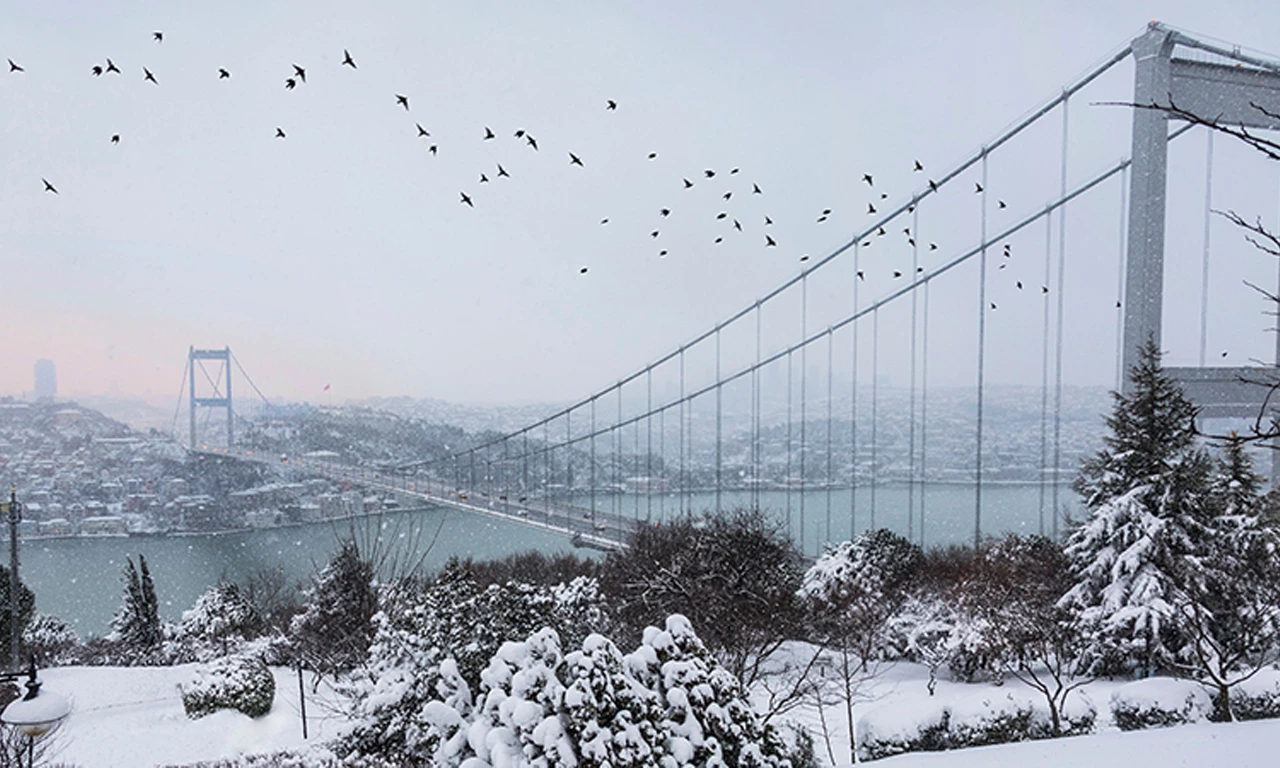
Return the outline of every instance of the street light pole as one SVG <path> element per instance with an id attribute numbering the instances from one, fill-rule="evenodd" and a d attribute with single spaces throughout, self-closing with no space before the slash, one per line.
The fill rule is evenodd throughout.
<path id="1" fill-rule="evenodd" d="M 20 658 L 19 588 L 18 525 L 21 519 L 21 506 L 16 498 L 16 482 L 11 487 L 11 495 L 8 507 L 8 518 L 10 538 L 9 606 L 10 610 L 10 655 L 9 670 L 19 670 Z"/>

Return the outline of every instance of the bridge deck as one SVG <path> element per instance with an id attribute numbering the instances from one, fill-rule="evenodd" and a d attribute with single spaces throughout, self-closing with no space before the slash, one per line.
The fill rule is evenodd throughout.
<path id="1" fill-rule="evenodd" d="M 296 457 L 270 459 L 269 454 L 236 448 L 191 451 L 197 454 L 233 457 L 262 464 L 286 467 L 289 471 L 324 477 L 331 480 L 386 492 L 567 536 L 575 545 L 610 551 L 623 548 L 638 522 L 630 518 L 588 508 L 559 504 L 533 504 L 468 489 L 450 489 L 441 481 L 402 473 L 379 470 L 327 461 Z"/>

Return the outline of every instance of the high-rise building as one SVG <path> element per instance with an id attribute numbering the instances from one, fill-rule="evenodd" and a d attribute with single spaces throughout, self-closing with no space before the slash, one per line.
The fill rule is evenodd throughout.
<path id="1" fill-rule="evenodd" d="M 56 366 L 52 360 L 41 359 L 36 361 L 34 375 L 34 392 L 37 399 L 51 399 L 57 396 L 57 385 Z"/>

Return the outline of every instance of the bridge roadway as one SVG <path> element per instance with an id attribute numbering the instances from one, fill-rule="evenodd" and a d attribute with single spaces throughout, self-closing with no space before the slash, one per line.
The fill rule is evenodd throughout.
<path id="1" fill-rule="evenodd" d="M 609 551 L 624 548 L 630 535 L 641 522 L 627 517 L 584 507 L 554 503 L 537 504 L 531 499 L 510 499 L 507 494 L 448 488 L 444 482 L 401 472 L 370 468 L 311 458 L 274 454 L 235 447 L 196 449 L 191 453 L 234 457 L 242 460 L 281 467 L 297 473 L 314 475 L 364 488 L 390 493 L 568 536 L 574 545 Z"/>

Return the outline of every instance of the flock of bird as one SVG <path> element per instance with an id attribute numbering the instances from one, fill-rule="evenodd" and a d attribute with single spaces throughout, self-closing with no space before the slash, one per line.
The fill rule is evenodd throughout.
<path id="1" fill-rule="evenodd" d="M 734 167 L 722 174 L 709 167 L 694 177 L 697 181 L 681 175 L 675 192 L 692 190 L 699 184 L 716 184 L 716 179 L 730 178 L 727 189 L 720 195 L 714 219 L 723 229 L 714 236 L 713 244 L 719 245 L 731 234 L 744 234 L 751 225 L 743 225 L 745 214 L 732 211 L 733 200 L 763 196 L 765 192 L 758 182 L 742 182 L 741 168 Z M 865 172 L 860 179 L 873 196 L 867 203 L 867 216 L 880 215 L 876 203 L 888 200 L 889 194 L 876 190 L 874 175 Z M 512 176 L 502 163 L 494 161 L 491 169 L 478 172 L 477 185 L 487 185 Z M 293 91 L 307 83 L 307 69 L 294 62 L 283 82 L 284 90 Z M 676 215 L 676 205 L 664 205 L 658 209 L 650 238 L 662 245 L 662 223 Z M 760 232 L 762 247 L 775 248 L 780 244 L 770 229 L 774 223 L 773 214 L 761 214 Z M 427 153 L 435 157 L 441 149 L 422 122 L 414 121 L 416 136 L 427 144 Z M 110 57 L 103 63 L 94 63 L 88 72 L 94 77 L 124 74 Z M 521 127 L 511 135 L 534 152 L 539 150 L 537 139 Z M 408 113 L 412 111 L 409 95 L 394 92 L 391 103 Z M 459 190 L 459 204 L 475 209 L 477 200 L 474 191 Z M 579 154 L 569 151 L 565 162 L 571 168 L 586 168 L 586 163 Z M 356 71 L 360 68 L 350 52 L 344 48 L 340 66 Z M 497 141 L 499 135 L 486 124 L 478 139 L 483 142 Z M 143 81 L 159 87 L 159 80 L 147 66 L 141 66 Z M 1011 245 L 1004 244 L 999 270 L 1005 270 L 1012 255 Z M 909 247 L 916 249 L 916 234 L 909 225 L 902 230 Z M 26 69 L 12 58 L 7 58 L 10 75 L 25 73 Z M 816 224 L 827 222 L 834 213 L 832 208 L 824 208 L 816 217 Z M 227 80 L 233 77 L 226 67 L 216 67 L 216 80 Z M 613 114 L 619 110 L 619 102 L 607 98 L 602 107 Z M 42 178 L 44 192 L 59 195 L 57 187 L 46 178 Z M 274 137 L 283 141 L 288 135 L 282 126 L 275 126 Z M 164 43 L 164 32 L 155 30 L 151 37 L 156 44 Z M 912 173 L 923 173 L 925 169 L 920 160 L 914 160 Z M 657 255 L 663 259 L 671 253 L 670 247 L 657 247 Z M 889 269 L 894 280 L 904 278 L 903 269 Z M 931 192 L 938 192 L 940 185 L 930 178 L 927 183 Z M 120 144 L 121 136 L 116 132 L 109 138 L 110 144 Z M 875 237 L 887 236 L 884 226 L 877 226 Z M 983 185 L 975 182 L 974 194 L 984 194 Z M 866 280 L 866 270 L 859 270 L 856 276 L 861 282 Z M 647 158 L 650 162 L 658 160 L 658 152 L 649 152 Z M 1005 200 L 997 200 L 997 210 L 1005 210 L 1007 206 Z M 929 242 L 928 251 L 939 250 L 936 242 Z M 607 217 L 600 219 L 600 225 L 607 226 L 611 220 Z M 1015 288 L 1021 292 L 1024 283 L 1015 280 Z M 588 274 L 588 266 L 581 266 L 579 274 Z M 917 274 L 925 272 L 924 266 L 916 266 Z M 1041 292 L 1046 295 L 1050 289 L 1042 284 Z M 861 246 L 870 247 L 873 240 L 866 240 Z M 808 254 L 799 257 L 802 262 L 809 260 Z M 995 302 L 990 302 L 990 309 L 997 309 Z"/>

